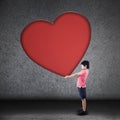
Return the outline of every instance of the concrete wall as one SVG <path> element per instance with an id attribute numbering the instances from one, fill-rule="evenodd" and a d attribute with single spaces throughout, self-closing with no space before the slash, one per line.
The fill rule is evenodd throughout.
<path id="1" fill-rule="evenodd" d="M 0 3 L 0 99 L 79 99 L 76 87 L 76 78 L 67 79 L 55 74 L 48 71 L 39 66 L 30 59 L 24 52 L 20 43 L 20 35 L 24 27 L 29 23 L 36 20 L 43 19 L 48 20 L 51 22 L 59 15 L 64 12 L 69 11 L 73 11 L 78 12 L 82 14 L 87 17 L 90 22 L 92 30 L 91 42 L 87 51 L 82 60 L 86 59 L 90 61 L 90 74 L 87 80 L 87 93 L 88 99 L 120 99 L 120 70 L 119 66 L 120 56 L 119 50 L 120 52 L 120 12 L 120 2 L 112 0 L 69 0 L 1 0 Z M 80 69 L 80 63 L 73 72 L 78 72 Z"/>

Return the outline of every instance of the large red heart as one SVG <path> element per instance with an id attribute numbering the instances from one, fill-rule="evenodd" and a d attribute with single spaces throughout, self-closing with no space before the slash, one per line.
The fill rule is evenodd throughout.
<path id="1" fill-rule="evenodd" d="M 82 58 L 86 51 L 90 42 L 90 36 L 91 34 L 90 25 L 87 19 L 83 16 L 77 13 L 72 12 L 68 12 L 61 15 L 52 23 L 45 21 L 41 20 L 32 22 L 32 23 L 26 26 L 21 35 L 21 43 L 24 50 L 29 57 L 35 62 L 46 69 L 63 76 L 71 74 Z"/>

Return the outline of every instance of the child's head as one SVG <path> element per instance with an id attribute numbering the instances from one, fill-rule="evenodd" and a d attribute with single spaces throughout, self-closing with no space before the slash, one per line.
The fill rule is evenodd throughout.
<path id="1" fill-rule="evenodd" d="M 89 69 L 89 61 L 85 60 L 81 62 L 81 68 L 84 69 Z"/>

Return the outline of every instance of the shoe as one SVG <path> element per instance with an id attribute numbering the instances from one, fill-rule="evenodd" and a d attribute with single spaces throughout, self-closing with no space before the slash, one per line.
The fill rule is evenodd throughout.
<path id="1" fill-rule="evenodd" d="M 87 115 L 89 113 L 87 111 L 83 111 L 82 109 L 82 111 L 77 114 L 80 115 Z"/>
<path id="2" fill-rule="evenodd" d="M 83 109 L 81 108 L 77 110 L 77 113 L 79 113 L 83 111 Z"/>

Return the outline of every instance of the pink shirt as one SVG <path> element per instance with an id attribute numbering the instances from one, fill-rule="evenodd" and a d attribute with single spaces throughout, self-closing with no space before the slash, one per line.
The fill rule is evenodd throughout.
<path id="1" fill-rule="evenodd" d="M 77 87 L 78 87 L 81 88 L 79 87 L 85 88 L 86 86 L 86 80 L 88 76 L 89 72 L 89 70 L 87 69 L 85 70 L 81 70 L 77 79 Z"/>

